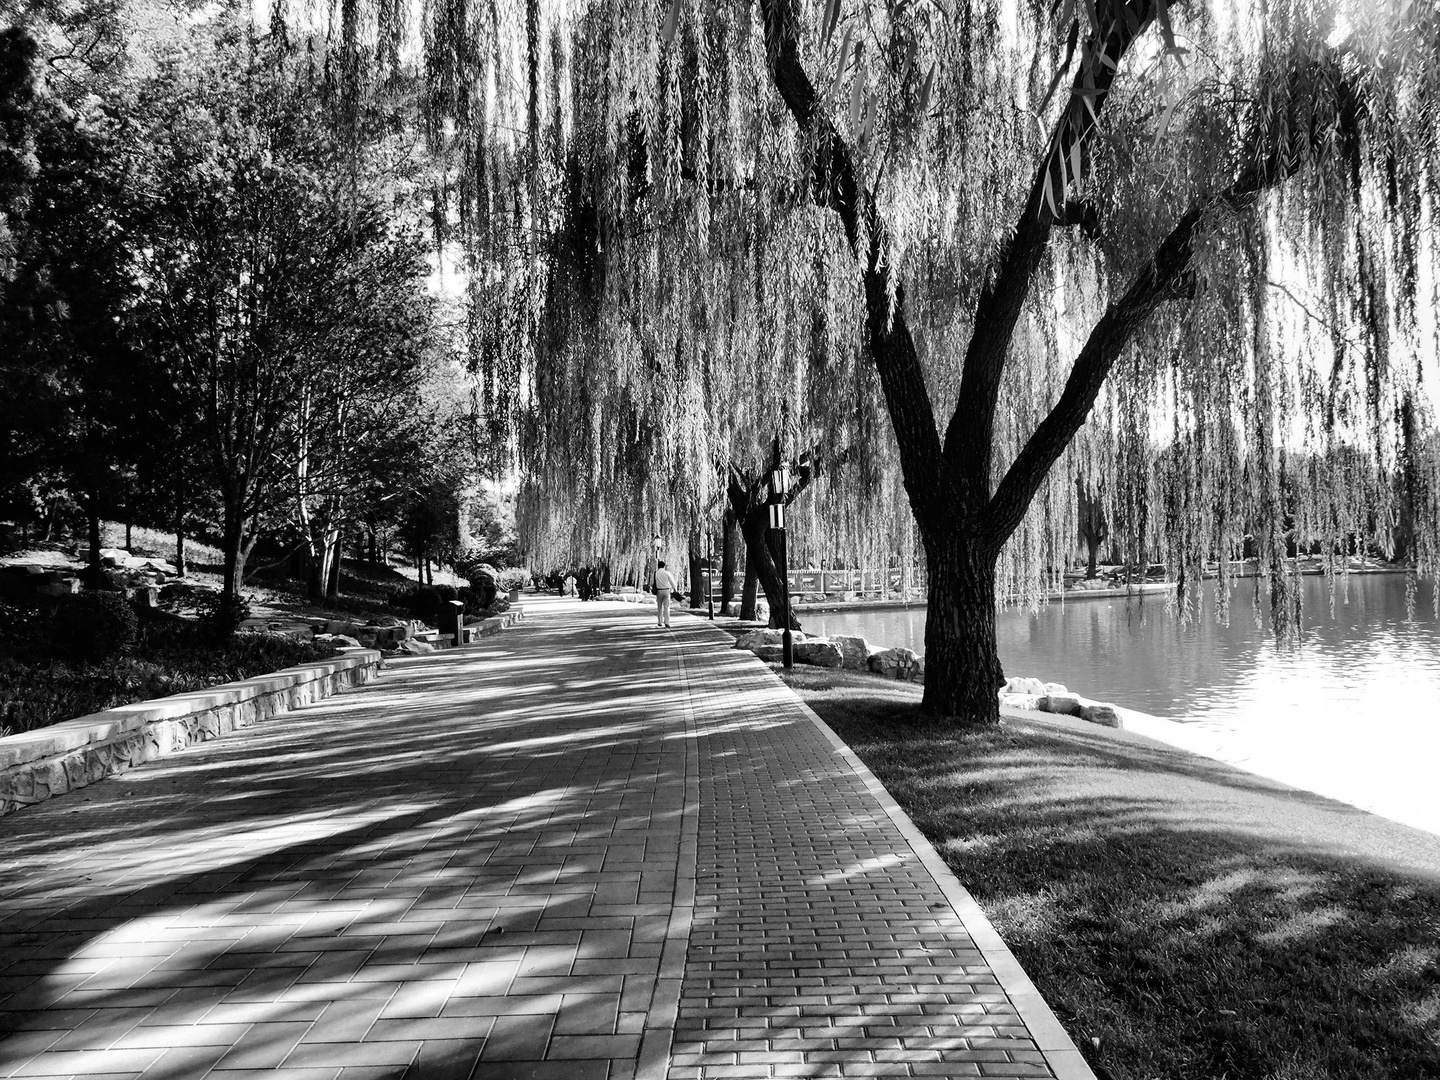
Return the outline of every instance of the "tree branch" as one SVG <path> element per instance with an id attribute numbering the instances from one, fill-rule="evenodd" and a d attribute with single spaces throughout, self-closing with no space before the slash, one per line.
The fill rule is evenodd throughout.
<path id="1" fill-rule="evenodd" d="M 1049 470 L 1087 418 L 1105 378 L 1139 326 L 1162 302 L 1180 297 L 1191 277 L 1194 231 L 1211 211 L 1225 206 L 1235 211 L 1252 202 L 1261 192 L 1282 182 L 1295 166 L 1272 161 L 1273 168 L 1252 168 L 1226 189 L 1199 199 L 1182 217 L 1134 279 L 1123 297 L 1109 307 L 1096 325 L 1075 362 L 1059 400 L 1031 436 L 1006 473 L 984 513 L 981 525 L 997 548 L 1015 531 Z"/>
<path id="2" fill-rule="evenodd" d="M 1084 204 L 1064 198 L 1069 186 L 1078 180 L 1078 168 L 1125 53 L 1155 18 L 1155 0 L 1101 0 L 1096 5 L 1098 26 L 1105 27 L 1103 37 L 1092 30 L 1073 81 L 1068 104 L 1057 123 L 1046 153 L 1035 172 L 1031 188 L 999 267 L 977 300 L 974 329 L 964 362 L 959 398 L 945 435 L 944 457 L 970 489 L 988 494 L 994 441 L 994 418 L 1006 359 L 1019 316 L 1054 226 L 1075 224 L 1085 228 Z"/>
<path id="3" fill-rule="evenodd" d="M 800 60 L 797 47 L 798 27 L 792 0 L 760 0 L 771 80 L 801 130 L 814 134 L 817 151 L 810 178 L 811 197 L 817 205 L 836 210 L 852 251 L 860 255 L 862 235 L 869 238 L 864 281 L 871 352 L 882 385 L 899 448 L 902 469 L 908 489 L 934 493 L 929 499 L 911 503 L 919 517 L 925 502 L 942 505 L 951 501 L 941 493 L 943 474 L 940 442 L 933 406 L 904 312 L 903 294 L 896 289 L 891 306 L 890 271 L 881 258 L 884 225 L 857 177 L 850 149 L 818 102 L 816 91 Z"/>

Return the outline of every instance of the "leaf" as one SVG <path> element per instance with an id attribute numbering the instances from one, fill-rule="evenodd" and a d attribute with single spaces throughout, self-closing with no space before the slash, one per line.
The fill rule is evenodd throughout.
<path id="1" fill-rule="evenodd" d="M 923 116 L 926 111 L 930 98 L 938 63 L 933 63 L 925 79 L 920 92 L 916 111 Z"/>
<path id="2" fill-rule="evenodd" d="M 1156 148 L 1170 126 L 1176 108 L 1179 103 L 1179 94 L 1171 93 L 1165 109 L 1161 117 L 1160 123 L 1152 142 L 1152 148 Z"/>
<path id="3" fill-rule="evenodd" d="M 850 103 L 849 120 L 852 133 L 858 132 L 864 98 L 866 78 L 866 71 L 863 67 L 858 69 L 852 86 Z"/>
<path id="4" fill-rule="evenodd" d="M 1168 0 L 1157 0 L 1157 15 L 1166 49 L 1167 52 L 1181 52 L 1176 44 L 1168 7 Z"/>
<path id="5" fill-rule="evenodd" d="M 841 44 L 836 72 L 824 96 L 821 107 L 828 107 L 829 103 L 835 95 L 844 76 L 849 55 L 854 29 L 853 25 L 847 29 Z"/>
<path id="6" fill-rule="evenodd" d="M 918 49 L 918 39 L 912 39 L 899 77 L 899 82 L 902 87 L 914 64 Z"/>
<path id="7" fill-rule="evenodd" d="M 868 147 L 873 140 L 878 99 L 878 93 L 872 91 L 868 96 L 866 106 L 864 126 L 862 136 L 862 143 Z"/>
<path id="8" fill-rule="evenodd" d="M 1052 216 L 1058 218 L 1058 204 L 1053 182 L 1053 171 L 1047 162 L 1044 178 L 1042 208 L 1048 207 Z M 1063 167 L 1061 171 L 1063 184 Z"/>
<path id="9" fill-rule="evenodd" d="M 667 45 L 672 42 L 677 31 L 679 14 L 682 0 L 672 0 L 672 5 L 661 31 L 662 39 Z"/>
<path id="10" fill-rule="evenodd" d="M 827 5 L 822 18 L 821 52 L 822 54 L 827 50 L 839 17 L 840 0 L 827 0 Z"/>
<path id="11" fill-rule="evenodd" d="M 1083 178 L 1082 159 L 1082 144 L 1080 139 L 1076 137 L 1070 148 L 1070 160 L 1071 186 L 1078 186 Z"/>

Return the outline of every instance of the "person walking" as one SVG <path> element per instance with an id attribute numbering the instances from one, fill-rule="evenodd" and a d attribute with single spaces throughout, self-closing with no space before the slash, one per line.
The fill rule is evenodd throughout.
<path id="1" fill-rule="evenodd" d="M 670 627 L 669 617 L 671 596 L 677 585 L 676 579 L 665 567 L 665 561 L 658 561 L 654 577 L 657 607 L 657 627 Z"/>

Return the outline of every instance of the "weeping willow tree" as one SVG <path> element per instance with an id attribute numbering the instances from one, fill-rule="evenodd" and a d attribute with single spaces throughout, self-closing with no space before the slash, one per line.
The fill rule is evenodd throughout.
<path id="1" fill-rule="evenodd" d="M 682 537 L 695 516 L 715 512 L 731 468 L 757 469 L 777 438 L 786 457 L 814 448 L 822 465 L 810 524 L 847 554 L 917 544 L 928 567 L 926 710 L 968 724 L 997 719 L 996 604 L 1039 595 L 1075 546 L 1077 476 L 1109 493 L 1114 542 L 1139 562 L 1158 551 L 1181 578 L 1185 605 L 1206 565 L 1253 547 L 1281 624 L 1295 613 L 1290 550 L 1343 554 L 1358 540 L 1404 547 L 1422 577 L 1436 572 L 1435 457 L 1421 372 L 1434 347 L 1440 12 L 1411 0 L 984 0 L 946 5 L 920 0 L 572 0 L 430 0 L 423 12 L 427 129 L 444 165 L 435 191 L 437 236 L 456 223 L 471 297 L 471 363 L 524 468 L 531 542 L 642 556 L 652 531 Z M 375 68 L 401 63 L 393 9 L 348 32 Z"/>

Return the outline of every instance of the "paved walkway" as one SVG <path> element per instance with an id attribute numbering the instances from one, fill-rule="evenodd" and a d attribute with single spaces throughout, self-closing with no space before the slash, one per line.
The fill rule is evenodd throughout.
<path id="1" fill-rule="evenodd" d="M 874 780 L 767 669 L 707 623 L 682 615 L 667 632 L 635 605 L 529 602 L 525 626 L 466 649 L 392 663 L 375 683 L 0 820 L 0 1077 L 311 1078 L 706 1080 L 713 1077 L 1026 1076 L 1091 1077 L 1078 1055 L 980 912 Z"/>

